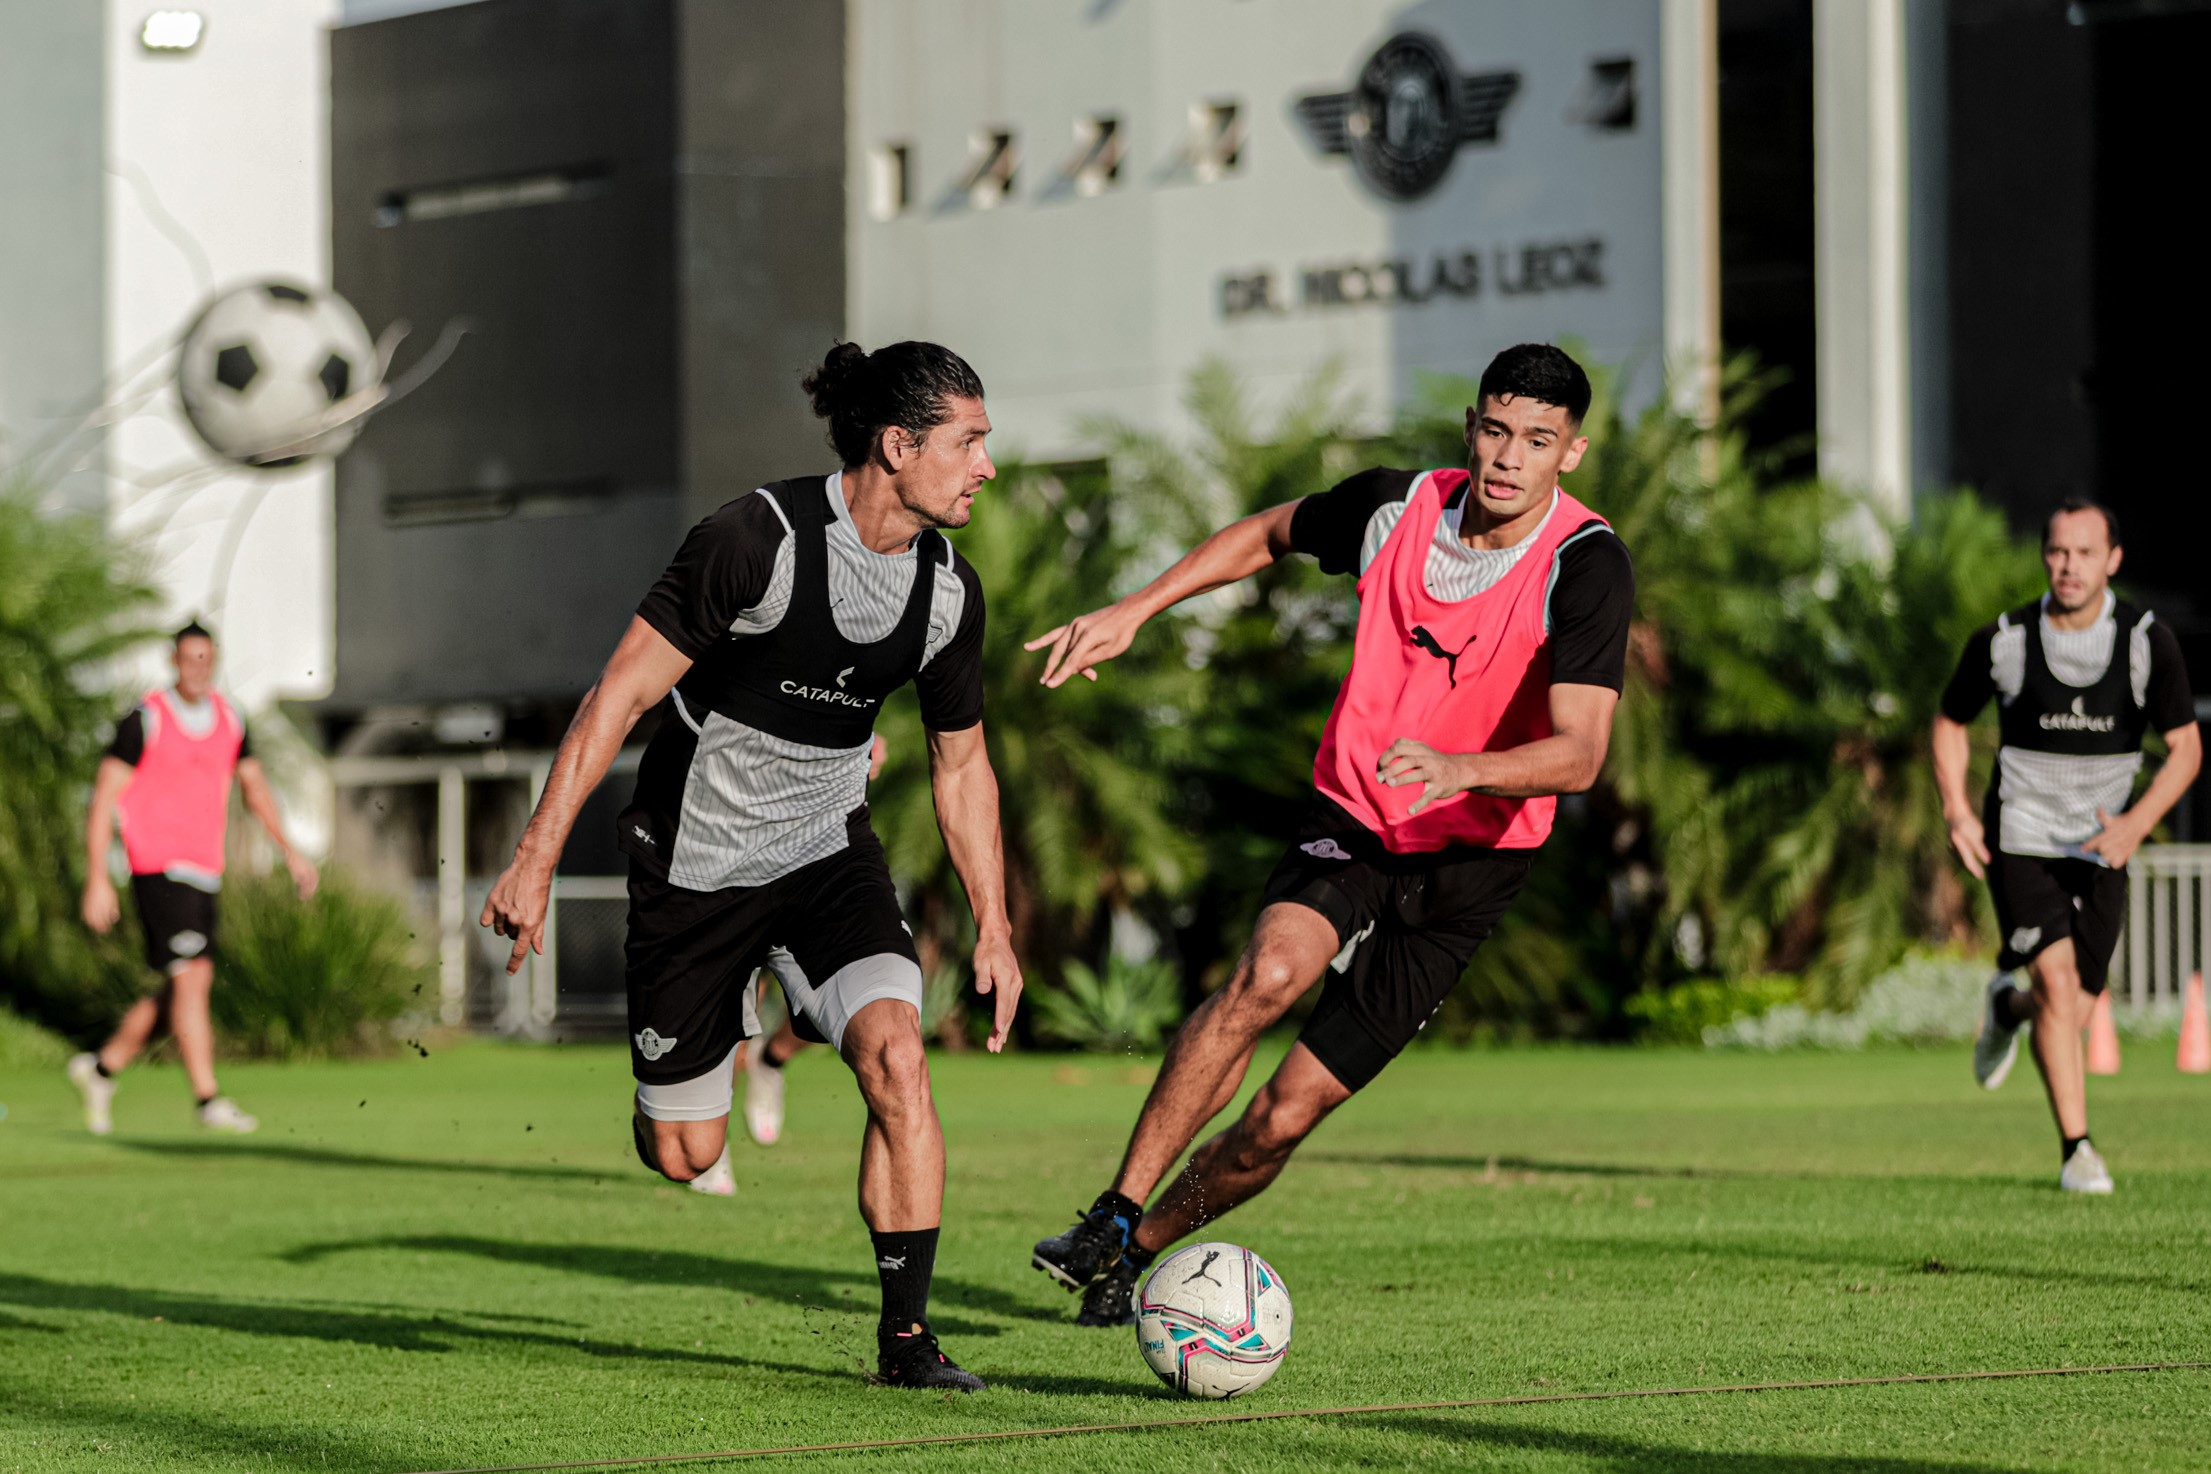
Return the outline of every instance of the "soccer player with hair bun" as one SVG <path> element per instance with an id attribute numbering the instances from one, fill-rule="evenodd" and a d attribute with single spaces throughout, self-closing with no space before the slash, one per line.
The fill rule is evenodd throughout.
<path id="1" fill-rule="evenodd" d="M 920 1028 L 923 976 L 865 800 L 877 718 L 884 698 L 911 681 L 920 699 L 940 828 L 976 918 L 975 988 L 994 1005 L 990 1050 L 1003 1048 L 1023 985 L 1006 912 L 998 789 L 983 737 L 983 590 L 942 532 L 968 525 L 977 493 L 994 476 L 982 382 L 960 356 L 934 343 L 898 342 L 871 353 L 839 343 L 803 382 L 840 463 L 833 472 L 778 481 L 736 498 L 698 523 L 644 599 L 561 744 L 540 802 L 480 919 L 514 942 L 510 973 L 541 940 L 554 868 L 577 814 L 640 717 L 666 701 L 617 836 L 631 863 L 626 966 L 635 1096 L 632 1132 L 642 1162 L 674 1182 L 725 1174 L 737 1050 L 760 1031 L 754 991 L 761 968 L 773 965 L 799 1037 L 829 1043 L 851 1068 L 868 1111 L 858 1185 L 883 1293 L 877 1372 L 889 1386 L 975 1391 L 985 1384 L 944 1355 L 926 1321 L 944 1188 L 944 1149 Z"/>
<path id="2" fill-rule="evenodd" d="M 1032 1263 L 1084 1297 L 1081 1323 L 1125 1324 L 1138 1278 L 1162 1249 L 1265 1189 L 1320 1120 L 1377 1077 L 1428 1021 L 1522 888 L 1560 796 L 1589 788 L 1603 764 L 1621 685 L 1634 586 L 1631 559 L 1607 523 L 1557 485 L 1581 461 L 1591 386 L 1581 366 L 1556 347 L 1523 343 L 1495 357 L 1466 416 L 1467 468 L 1365 471 L 1324 492 L 1251 515 L 1215 534 L 1146 587 L 1029 643 L 1049 651 L 1042 681 L 1054 688 L 1125 651 L 1142 623 L 1177 602 L 1250 576 L 1295 551 L 1315 556 L 1325 571 L 1357 577 L 1360 608 L 1352 662 L 1322 736 L 1308 809 L 1266 888 L 1255 932 L 1228 983 L 1196 1009 L 1173 1039 L 1114 1180 L 1070 1230 L 1036 1244 Z M 1203 1126 L 1234 1099 L 1261 1035 L 1324 976 L 1322 997 L 1287 1056 L 1235 1123 L 1205 1143 L 1147 1209 L 1153 1191 Z"/>

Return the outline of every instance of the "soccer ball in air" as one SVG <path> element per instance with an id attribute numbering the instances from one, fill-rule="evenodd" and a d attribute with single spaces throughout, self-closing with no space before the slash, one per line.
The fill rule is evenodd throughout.
<path id="1" fill-rule="evenodd" d="M 311 455 L 335 455 L 350 445 L 366 412 L 379 402 L 380 368 L 374 343 L 356 309 L 333 292 L 271 280 L 237 288 L 212 299 L 184 335 L 178 366 L 179 393 L 187 420 L 210 449 L 231 460 L 264 467 L 288 466 Z"/>
<path id="2" fill-rule="evenodd" d="M 1290 1298 L 1279 1274 L 1260 1257 L 1234 1244 L 1211 1242 L 1186 1247 L 1158 1262 L 1140 1288 L 1136 1302 L 1138 1345 L 1146 1362 L 1167 1384 L 1191 1396 L 1223 1400 L 1260 1387 L 1275 1373 L 1292 1340 L 1293 1317 Z"/>

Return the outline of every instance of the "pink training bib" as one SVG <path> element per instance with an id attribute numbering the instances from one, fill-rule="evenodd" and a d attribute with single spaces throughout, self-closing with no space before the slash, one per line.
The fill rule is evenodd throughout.
<path id="1" fill-rule="evenodd" d="M 1358 585 L 1361 604 L 1352 662 L 1323 735 L 1315 766 L 1315 786 L 1379 836 L 1393 853 L 1427 852 L 1454 845 L 1526 850 L 1540 846 L 1552 828 L 1555 797 L 1516 799 L 1464 793 L 1409 816 L 1419 786 L 1387 787 L 1376 774 L 1380 754 L 1395 741 L 1410 738 L 1446 753 L 1507 750 L 1553 735 L 1549 707 L 1550 659 L 1545 609 L 1556 553 L 1567 539 L 1600 518 L 1560 490 L 1555 510 L 1503 580 L 1465 601 L 1444 601 L 1428 592 L 1425 574 L 1431 540 L 1447 499 L 1471 480 L 1464 468 L 1428 472 Z"/>
<path id="2" fill-rule="evenodd" d="M 221 695 L 210 692 L 216 718 L 204 735 L 194 737 L 178 718 L 168 690 L 156 690 L 143 699 L 144 746 L 131 782 L 120 799 L 124 845 L 132 874 L 160 874 L 180 866 L 217 876 L 223 871 L 230 789 L 244 739 L 243 725 Z"/>

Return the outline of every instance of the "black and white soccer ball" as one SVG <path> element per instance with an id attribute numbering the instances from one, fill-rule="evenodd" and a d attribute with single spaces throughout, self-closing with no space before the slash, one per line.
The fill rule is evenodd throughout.
<path id="1" fill-rule="evenodd" d="M 192 427 L 212 451 L 231 460 L 260 467 L 286 466 L 316 455 L 337 455 L 351 444 L 366 413 L 378 403 L 381 372 L 375 344 L 357 311 L 336 292 L 279 281 L 264 281 L 233 289 L 214 298 L 185 332 L 176 373 L 183 410 Z"/>

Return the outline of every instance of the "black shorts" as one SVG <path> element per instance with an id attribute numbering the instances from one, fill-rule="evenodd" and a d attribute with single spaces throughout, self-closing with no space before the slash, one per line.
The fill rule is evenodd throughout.
<path id="1" fill-rule="evenodd" d="M 1991 854 L 1988 881 L 2000 931 L 1999 968 L 2014 969 L 2028 965 L 2040 952 L 2059 940 L 2071 938 L 2082 985 L 2091 994 L 2103 992 L 2128 904 L 2128 874 L 2089 860 L 2016 855 L 1997 851 Z"/>
<path id="2" fill-rule="evenodd" d="M 1535 851 L 1461 848 L 1417 854 L 1393 855 L 1373 834 L 1332 801 L 1316 794 L 1299 828 L 1297 840 L 1278 863 L 1265 889 L 1263 905 L 1301 904 L 1326 916 L 1350 956 L 1328 974 L 1318 1003 L 1299 1039 L 1349 1090 L 1360 1090 L 1412 1041 L 1457 984 L 1481 942 L 1488 938 L 1525 883 Z"/>
<path id="3" fill-rule="evenodd" d="M 216 944 L 217 894 L 158 873 L 132 875 L 131 888 L 144 936 L 146 962 L 153 969 L 167 978 L 199 958 L 212 956 Z"/>
<path id="4" fill-rule="evenodd" d="M 692 1080 L 719 1066 L 740 1041 L 758 1028 L 747 1023 L 746 988 L 775 948 L 789 956 L 778 968 L 796 973 L 782 978 L 794 1025 L 803 1036 L 835 1043 L 850 1012 L 880 996 L 911 996 L 919 1008 L 919 965 L 879 840 L 862 827 L 847 848 L 760 886 L 701 891 L 679 887 L 631 862 L 625 965 L 633 1073 L 640 1082 L 658 1086 Z"/>

